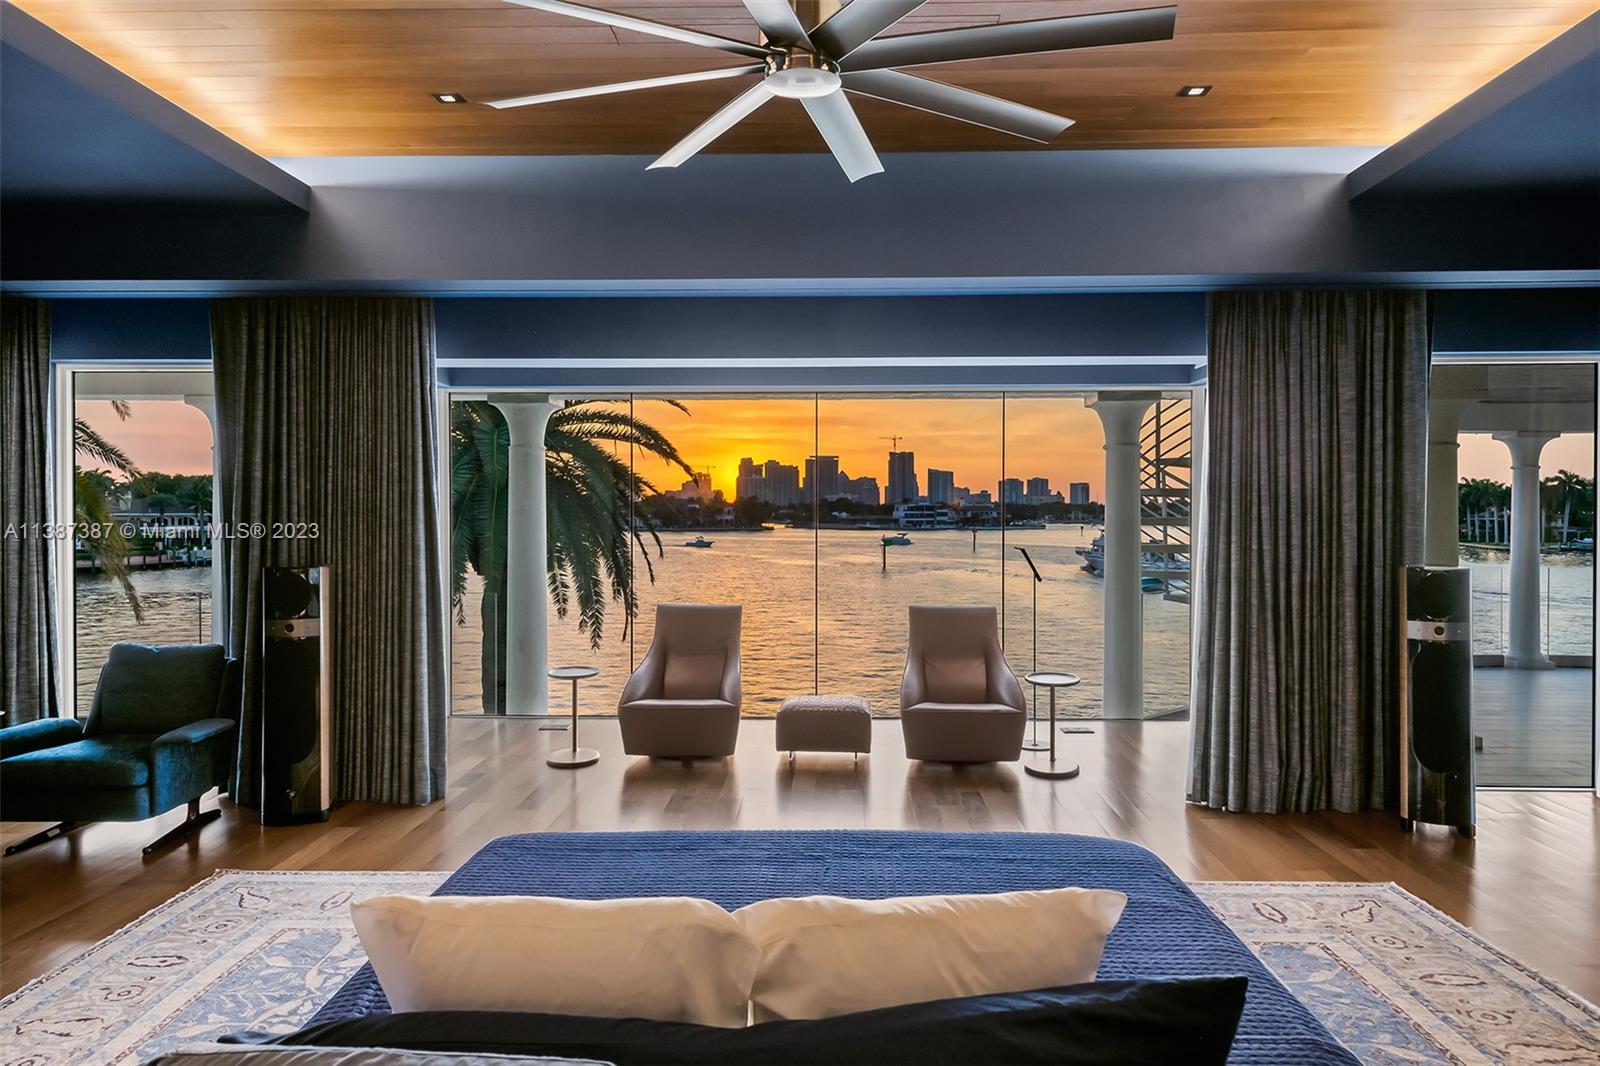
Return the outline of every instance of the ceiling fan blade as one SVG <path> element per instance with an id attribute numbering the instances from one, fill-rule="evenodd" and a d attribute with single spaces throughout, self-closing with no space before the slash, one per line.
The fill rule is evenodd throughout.
<path id="1" fill-rule="evenodd" d="M 1177 6 L 1162 7 L 972 27 L 874 39 L 861 46 L 842 64 L 846 70 L 856 71 L 1016 55 L 1170 39 L 1173 35 Z"/>
<path id="2" fill-rule="evenodd" d="M 846 96 L 841 92 L 836 91 L 824 96 L 803 98 L 802 103 L 851 183 L 873 174 L 881 173 L 884 169 L 877 155 Z"/>
<path id="3" fill-rule="evenodd" d="M 655 21 L 560 0 L 505 0 L 510 3 L 686 43 L 761 59 L 772 53 L 770 48 L 716 35 L 661 23 Z"/>
<path id="4" fill-rule="evenodd" d="M 1006 100 L 894 70 L 872 70 L 844 74 L 842 80 L 846 89 L 866 95 L 1040 142 L 1049 142 L 1074 123 L 1071 119 Z"/>
<path id="5" fill-rule="evenodd" d="M 837 62 L 923 5 L 927 0 L 857 0 L 848 4 L 811 31 L 811 36 L 823 53 Z"/>
<path id="6" fill-rule="evenodd" d="M 794 9 L 787 0 L 744 0 L 745 6 L 769 43 L 781 47 L 795 46 L 811 50 L 813 45 Z"/>
<path id="7" fill-rule="evenodd" d="M 486 102 L 491 108 L 506 109 L 618 93 L 728 78 L 763 72 L 766 68 L 761 64 L 752 64 L 706 71 L 664 76 L 627 82 L 583 87 Z"/>
<path id="8" fill-rule="evenodd" d="M 774 95 L 763 80 L 736 97 L 650 165 L 646 169 L 670 168 L 678 166 L 706 147 L 722 134 L 752 113 Z"/>

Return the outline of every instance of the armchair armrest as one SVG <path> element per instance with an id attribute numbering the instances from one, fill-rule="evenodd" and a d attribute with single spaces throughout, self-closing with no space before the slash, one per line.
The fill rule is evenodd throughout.
<path id="1" fill-rule="evenodd" d="M 0 729 L 0 759 L 58 746 L 82 739 L 83 733 L 82 724 L 74 718 L 47 718 Z"/>
<path id="2" fill-rule="evenodd" d="M 221 718 L 210 718 L 197 720 L 171 730 L 157 737 L 153 744 L 153 750 L 158 750 L 165 746 L 184 746 L 197 744 L 209 738 L 233 729 L 236 725 L 231 719 Z"/>
<path id="3" fill-rule="evenodd" d="M 1001 650 L 995 645 L 986 652 L 989 687 L 989 698 L 991 702 L 1008 706 L 1021 711 L 1027 711 L 1028 702 L 1020 681 L 1010 667 Z"/>
<path id="4" fill-rule="evenodd" d="M 195 801 L 214 786 L 226 790 L 232 759 L 234 721 L 226 718 L 197 719 L 158 736 L 150 748 L 152 805 L 155 810 L 164 811 L 181 803 Z"/>
<path id="5" fill-rule="evenodd" d="M 619 699 L 619 708 L 635 701 L 659 697 L 663 680 L 665 664 L 665 657 L 656 641 L 652 641 L 650 648 L 626 683 Z"/>

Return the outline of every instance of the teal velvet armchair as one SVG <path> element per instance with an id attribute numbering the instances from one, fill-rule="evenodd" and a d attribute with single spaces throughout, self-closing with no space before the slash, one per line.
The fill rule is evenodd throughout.
<path id="1" fill-rule="evenodd" d="M 220 810 L 199 811 L 200 798 L 213 787 L 228 790 L 233 763 L 240 693 L 238 664 L 217 644 L 152 646 L 122 642 L 111 648 L 87 720 L 51 718 L 0 729 L 0 817 L 8 821 L 47 821 L 60 823 L 6 849 L 7 855 L 57 837 L 88 821 L 145 821 L 187 802 L 188 819 L 145 848 L 146 853 L 219 817 Z"/>

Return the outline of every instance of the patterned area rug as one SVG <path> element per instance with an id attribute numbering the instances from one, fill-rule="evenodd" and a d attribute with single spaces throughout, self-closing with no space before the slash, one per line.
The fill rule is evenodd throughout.
<path id="1" fill-rule="evenodd" d="M 1206 882 L 1191 886 L 1364 1064 L 1600 1064 L 1600 1009 L 1478 938 L 1466 928 L 1395 884 Z"/>
<path id="2" fill-rule="evenodd" d="M 0 1002 L 0 1062 L 7 1066 L 137 1063 L 170 1048 L 245 1028 L 290 1031 L 308 1018 L 364 960 L 348 917 L 349 902 L 380 893 L 430 893 L 445 873 L 221 871 Z M 1211 882 L 1193 887 L 1362 1061 L 1383 1064 L 1600 1063 L 1600 1010 L 1476 938 L 1460 925 L 1392 884 Z"/>

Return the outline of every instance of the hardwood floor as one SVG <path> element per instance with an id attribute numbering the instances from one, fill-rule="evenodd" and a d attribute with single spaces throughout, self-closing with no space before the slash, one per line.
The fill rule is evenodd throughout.
<path id="1" fill-rule="evenodd" d="M 517 832 L 620 829 L 865 827 L 1066 832 L 1113 836 L 1144 843 L 1187 879 L 1395 881 L 1462 921 L 1490 941 L 1593 1001 L 1600 995 L 1600 801 L 1586 793 L 1482 792 L 1478 838 L 1469 842 L 1438 828 L 1403 834 L 1393 815 L 1243 816 L 1192 808 L 1182 801 L 1188 731 L 1185 723 L 1094 723 L 1092 735 L 1062 734 L 1057 739 L 1084 768 L 1079 779 L 1051 782 L 1029 777 L 1016 764 L 953 769 L 907 762 L 896 721 L 874 722 L 874 755 L 855 766 L 847 756 L 802 755 L 793 767 L 773 749 L 772 721 L 745 721 L 738 755 L 725 763 L 655 763 L 623 757 L 615 720 L 585 720 L 582 741 L 602 751 L 599 765 L 574 772 L 548 769 L 542 752 L 567 742 L 567 733 L 541 731 L 534 722 L 456 719 L 450 727 L 450 788 L 445 801 L 420 809 L 347 804 L 326 825 L 265 829 L 224 801 L 224 816 L 195 839 L 144 859 L 139 849 L 182 816 L 180 811 L 137 826 L 98 825 L 0 862 L 0 993 L 9 992 L 219 868 L 328 869 L 451 869 L 493 836 Z M 18 839 L 34 827 L 4 824 L 5 840 Z"/>

